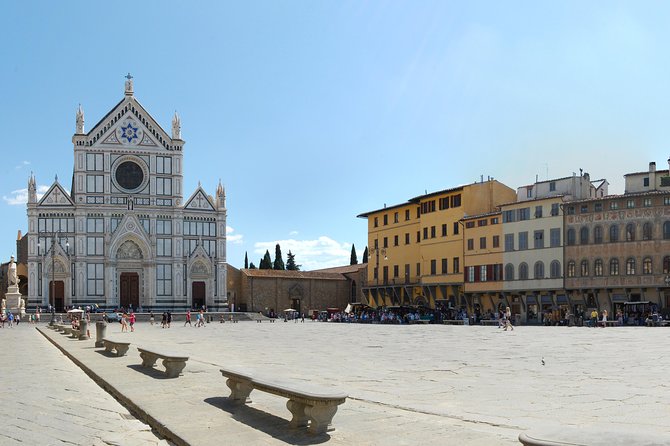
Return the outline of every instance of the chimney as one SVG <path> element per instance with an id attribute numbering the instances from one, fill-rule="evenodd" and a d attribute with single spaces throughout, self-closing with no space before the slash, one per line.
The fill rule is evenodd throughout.
<path id="1" fill-rule="evenodd" d="M 656 172 L 656 164 L 653 160 L 650 164 L 649 162 L 649 172 Z"/>

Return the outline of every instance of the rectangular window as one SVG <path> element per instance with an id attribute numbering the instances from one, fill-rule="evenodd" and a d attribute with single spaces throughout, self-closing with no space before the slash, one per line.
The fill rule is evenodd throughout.
<path id="1" fill-rule="evenodd" d="M 475 227 L 475 222 L 473 221 L 468 221 L 466 222 L 465 223 L 465 227 L 469 229 Z"/>
<path id="2" fill-rule="evenodd" d="M 535 209 L 535 218 L 542 218 L 543 214 L 543 207 L 541 206 L 536 206 Z"/>
<path id="3" fill-rule="evenodd" d="M 603 209 L 603 204 L 600 202 L 594 204 L 594 212 L 601 212 Z"/>
<path id="4" fill-rule="evenodd" d="M 519 250 L 527 250 L 528 248 L 528 232 L 519 232 Z"/>
<path id="5" fill-rule="evenodd" d="M 92 256 L 100 256 L 104 255 L 104 237 L 93 237 L 89 236 L 87 239 L 87 255 Z"/>
<path id="6" fill-rule="evenodd" d="M 447 274 L 448 272 L 448 260 L 447 258 L 443 258 L 442 260 L 441 258 L 441 273 L 443 274 Z"/>
<path id="7" fill-rule="evenodd" d="M 452 272 L 455 274 L 460 273 L 460 261 L 458 257 L 454 257 L 456 258 L 453 258 L 453 265 Z"/>
<path id="8" fill-rule="evenodd" d="M 444 197 L 439 199 L 439 208 L 440 210 L 444 210 L 449 208 L 449 197 Z"/>
<path id="9" fill-rule="evenodd" d="M 494 217 L 490 219 L 491 226 L 492 225 L 499 224 L 499 217 Z"/>
<path id="10" fill-rule="evenodd" d="M 518 220 L 520 221 L 529 220 L 530 218 L 530 208 L 522 208 L 517 210 L 518 212 Z"/>
<path id="11" fill-rule="evenodd" d="M 588 205 L 584 205 L 586 204 L 580 206 L 580 213 L 588 213 Z"/>
<path id="12" fill-rule="evenodd" d="M 451 207 L 460 207 L 461 205 L 461 196 L 462 195 L 459 194 L 451 196 Z"/>
<path id="13" fill-rule="evenodd" d="M 627 200 L 627 208 L 635 208 L 635 200 L 631 199 Z"/>
<path id="14" fill-rule="evenodd" d="M 553 247 L 560 247 L 561 243 L 561 229 L 559 228 L 551 228 L 550 231 L 550 246 Z"/>
<path id="15" fill-rule="evenodd" d="M 510 252 L 514 251 L 514 234 L 506 234 L 504 235 L 505 245 L 505 250 L 506 252 Z"/>
<path id="16" fill-rule="evenodd" d="M 468 281 L 469 282 L 471 283 L 475 281 L 475 267 L 466 267 L 467 271 Z"/>
<path id="17" fill-rule="evenodd" d="M 644 198 L 643 202 L 643 206 L 646 207 L 650 207 L 652 206 L 652 202 L 651 198 Z"/>
<path id="18" fill-rule="evenodd" d="M 423 240 L 428 239 L 428 227 L 424 227 L 423 230 Z"/>
<path id="19" fill-rule="evenodd" d="M 527 198 L 532 198 L 533 196 L 533 189 L 532 187 L 528 187 L 527 190 Z"/>
<path id="20" fill-rule="evenodd" d="M 670 197 L 666 196 L 665 198 L 664 196 L 664 205 L 670 205 Z"/>
<path id="21" fill-rule="evenodd" d="M 160 257 L 172 257 L 172 239 L 168 238 L 156 238 L 156 255 Z"/>
<path id="22" fill-rule="evenodd" d="M 203 240 L 202 244 L 203 248 L 208 255 L 212 257 L 216 257 L 216 241 L 214 240 Z"/>
<path id="23" fill-rule="evenodd" d="M 486 237 L 480 237 L 479 243 L 480 247 L 480 249 L 486 249 Z"/>
<path id="24" fill-rule="evenodd" d="M 398 212 L 395 212 L 394 215 L 394 223 L 398 223 L 399 221 L 399 216 Z"/>
<path id="25" fill-rule="evenodd" d="M 157 156 L 156 159 L 156 174 L 172 174 L 172 161 L 171 157 L 167 157 Z"/>
<path id="26" fill-rule="evenodd" d="M 645 177 L 644 179 L 643 177 L 643 186 L 645 187 L 649 187 L 649 177 Z"/>
<path id="27" fill-rule="evenodd" d="M 480 268 L 480 281 L 482 282 L 486 282 L 487 280 L 487 267 L 486 265 L 482 265 L 478 268 Z"/>
<path id="28" fill-rule="evenodd" d="M 551 206 L 551 216 L 558 216 L 559 214 L 559 204 L 557 203 L 553 203 Z"/>
<path id="29" fill-rule="evenodd" d="M 150 220 L 147 218 L 139 218 L 140 222 L 147 234 L 151 233 L 150 232 Z"/>
<path id="30" fill-rule="evenodd" d="M 507 223 L 514 222 L 515 220 L 515 211 L 513 210 L 507 210 L 503 212 L 503 223 Z"/>
<path id="31" fill-rule="evenodd" d="M 104 175 L 86 175 L 87 184 L 86 191 L 88 193 L 104 193 L 103 183 Z"/>
<path id="32" fill-rule="evenodd" d="M 116 229 L 121 221 L 121 218 L 117 217 L 113 217 L 111 218 L 110 219 L 110 228 L 112 233 L 116 231 Z"/>
<path id="33" fill-rule="evenodd" d="M 417 231 L 416 234 L 416 243 L 420 243 L 421 239 L 421 235 L 420 231 Z"/>
<path id="34" fill-rule="evenodd" d="M 406 245 L 410 244 L 410 235 L 409 233 L 405 233 L 405 243 Z"/>
<path id="35" fill-rule="evenodd" d="M 156 267 L 156 296 L 172 296 L 172 265 L 165 265 L 158 264 Z"/>
<path id="36" fill-rule="evenodd" d="M 421 266 L 420 262 L 417 262 L 416 265 L 416 274 L 418 278 L 421 274 Z"/>
<path id="37" fill-rule="evenodd" d="M 388 225 L 388 215 L 386 214 L 384 214 L 383 219 L 383 224 L 384 226 Z"/>
<path id="38" fill-rule="evenodd" d="M 90 296 L 100 296 L 104 295 L 104 264 L 100 263 L 87 263 L 87 294 Z"/>
<path id="39" fill-rule="evenodd" d="M 432 201 L 428 201 L 421 203 L 421 213 L 424 214 L 428 213 L 435 212 L 435 200 L 430 200 Z"/>
<path id="40" fill-rule="evenodd" d="M 400 236 L 396 235 L 394 237 L 394 246 L 399 246 L 399 237 Z"/>
<path id="41" fill-rule="evenodd" d="M 453 233 L 454 235 L 458 235 L 459 233 L 459 224 L 458 222 L 454 222 L 453 225 Z"/>
<path id="42" fill-rule="evenodd" d="M 383 240 L 383 248 L 387 248 L 388 246 L 388 237 L 384 237 Z"/>
<path id="43" fill-rule="evenodd" d="M 197 239 L 184 239 L 183 242 L 183 256 L 187 256 L 191 255 L 196 248 L 197 246 Z"/>
<path id="44" fill-rule="evenodd" d="M 393 268 L 393 278 L 398 278 L 399 273 L 399 269 L 398 265 L 394 265 Z"/>
<path id="45" fill-rule="evenodd" d="M 156 191 L 157 195 L 172 195 L 172 179 L 170 178 L 156 177 Z"/>
<path id="46" fill-rule="evenodd" d="M 431 226 L 431 238 L 435 238 L 436 236 L 436 228 L 435 226 Z"/>
<path id="47" fill-rule="evenodd" d="M 431 275 L 436 275 L 437 273 L 436 265 L 436 261 L 437 260 L 433 259 L 430 261 Z"/>
<path id="48" fill-rule="evenodd" d="M 550 192 L 552 192 L 556 190 L 556 183 L 557 182 L 553 181 L 549 183 L 549 188 Z"/>
<path id="49" fill-rule="evenodd" d="M 493 248 L 499 248 L 499 237 L 498 235 L 494 235 L 492 239 L 492 244 Z"/>
<path id="50" fill-rule="evenodd" d="M 467 249 L 470 250 L 474 250 L 474 239 L 468 239 L 467 242 Z"/>
<path id="51" fill-rule="evenodd" d="M 104 219 L 102 218 L 87 218 L 87 232 L 92 233 L 103 233 L 104 231 Z"/>
<path id="52" fill-rule="evenodd" d="M 575 207 L 573 206 L 568 206 L 567 209 L 567 215 L 574 215 L 575 213 Z"/>
<path id="53" fill-rule="evenodd" d="M 482 220 L 478 220 L 477 225 L 479 227 L 486 226 L 488 224 L 488 220 L 486 219 L 480 219 Z"/>
<path id="54" fill-rule="evenodd" d="M 87 153 L 86 156 L 86 171 L 104 171 L 103 158 L 103 154 Z"/>
<path id="55" fill-rule="evenodd" d="M 157 219 L 156 222 L 156 234 L 163 235 L 171 235 L 172 233 L 172 220 L 166 219 Z"/>
<path id="56" fill-rule="evenodd" d="M 410 220 L 410 210 L 408 209 L 406 210 L 405 211 L 405 220 L 408 221 Z"/>
<path id="57" fill-rule="evenodd" d="M 538 230 L 534 231 L 534 249 L 539 249 L 544 248 L 544 230 Z"/>
<path id="58" fill-rule="evenodd" d="M 442 230 L 442 237 L 447 236 L 447 224 L 442 224 L 441 228 Z"/>
<path id="59" fill-rule="evenodd" d="M 374 217 L 373 224 L 375 228 L 378 227 L 378 217 Z"/>
<path id="60" fill-rule="evenodd" d="M 614 201 L 613 201 L 611 202 L 610 203 L 610 210 L 617 210 L 618 208 L 618 202 Z"/>

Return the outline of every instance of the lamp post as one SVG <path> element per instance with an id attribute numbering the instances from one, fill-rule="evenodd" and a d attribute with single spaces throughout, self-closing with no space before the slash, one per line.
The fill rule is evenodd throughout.
<path id="1" fill-rule="evenodd" d="M 45 252 L 45 257 L 50 250 L 51 254 L 51 261 L 52 265 L 51 274 L 51 280 L 49 290 L 49 301 L 52 309 L 51 316 L 50 325 L 55 324 L 55 249 L 56 243 L 60 244 L 62 239 L 66 239 L 66 255 L 69 255 L 69 238 L 59 230 L 57 232 L 45 233 L 41 233 L 51 238 L 50 239 L 50 246 L 49 250 Z M 38 237 L 37 249 L 38 247 L 38 255 L 40 255 L 40 242 Z"/>
<path id="2" fill-rule="evenodd" d="M 375 289 L 378 293 L 379 279 L 379 261 L 380 253 L 384 258 L 384 260 L 388 260 L 387 256 L 387 252 L 386 248 L 374 247 L 370 249 L 370 253 L 374 253 L 375 257 Z"/>

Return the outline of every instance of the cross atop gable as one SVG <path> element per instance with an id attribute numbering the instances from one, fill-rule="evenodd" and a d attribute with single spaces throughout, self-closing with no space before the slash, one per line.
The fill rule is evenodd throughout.
<path id="1" fill-rule="evenodd" d="M 215 207 L 210 198 L 204 191 L 202 187 L 198 187 L 193 195 L 189 198 L 184 206 L 185 209 L 194 210 L 210 211 L 214 211 Z"/>
<path id="2" fill-rule="evenodd" d="M 70 207 L 75 205 L 70 196 L 62 187 L 56 180 L 38 203 L 38 204 L 42 206 L 65 206 Z"/>

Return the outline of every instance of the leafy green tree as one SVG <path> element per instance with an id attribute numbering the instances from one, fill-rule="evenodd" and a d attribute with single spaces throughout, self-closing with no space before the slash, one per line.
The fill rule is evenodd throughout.
<path id="1" fill-rule="evenodd" d="M 297 265 L 295 262 L 295 255 L 291 253 L 289 249 L 287 256 L 286 269 L 288 270 L 299 271 L 301 265 Z"/>
<path id="2" fill-rule="evenodd" d="M 275 258 L 273 266 L 274 271 L 275 270 L 286 270 L 282 256 L 281 249 L 279 244 L 276 244 L 275 254 Z"/>
<path id="3" fill-rule="evenodd" d="M 249 265 L 247 253 L 245 250 L 244 268 L 246 269 L 249 268 Z"/>
<path id="4" fill-rule="evenodd" d="M 354 265 L 358 264 L 357 254 L 356 253 L 355 246 L 356 245 L 352 244 L 351 254 L 350 261 L 350 265 Z"/>
<path id="5" fill-rule="evenodd" d="M 362 263 L 368 263 L 368 248 L 367 245 L 364 251 Z"/>
<path id="6" fill-rule="evenodd" d="M 253 262 L 251 262 L 249 266 L 249 269 L 257 269 Z"/>
<path id="7" fill-rule="evenodd" d="M 260 263 L 259 268 L 260 269 L 272 269 L 272 260 L 271 258 L 268 250 L 266 250 L 266 252 Z"/>

